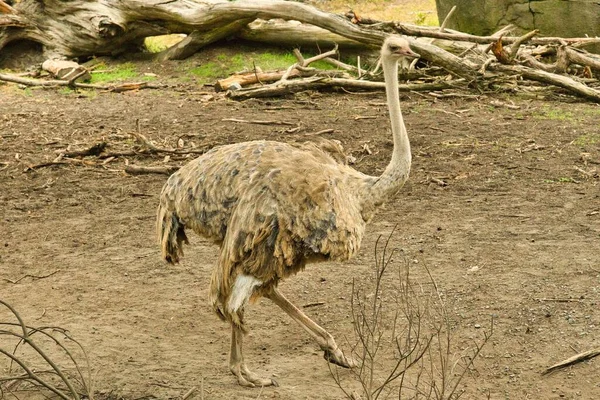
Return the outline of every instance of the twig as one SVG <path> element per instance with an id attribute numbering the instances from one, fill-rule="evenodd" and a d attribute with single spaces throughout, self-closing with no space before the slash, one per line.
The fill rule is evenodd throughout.
<path id="1" fill-rule="evenodd" d="M 336 59 L 330 58 L 331 57 L 327 57 L 322 60 L 323 61 L 338 68 L 353 72 L 359 72 L 358 68 L 352 65 L 344 63 Z"/>
<path id="2" fill-rule="evenodd" d="M 309 308 L 323 305 L 326 303 L 322 301 L 320 301 L 318 302 L 308 303 L 302 306 L 304 308 Z"/>
<path id="3" fill-rule="evenodd" d="M 447 24 L 449 21 L 449 20 L 455 11 L 456 11 L 457 7 L 455 4 L 448 13 L 440 26 L 439 31 L 441 32 L 445 32 Z"/>
<path id="4" fill-rule="evenodd" d="M 4 1 L 0 0 L 0 12 L 4 13 L 5 14 L 15 14 L 16 12 L 16 10 L 6 3 Z"/>
<path id="5" fill-rule="evenodd" d="M 355 115 L 354 120 L 373 119 L 377 119 L 377 116 L 362 116 L 358 115 L 360 116 L 356 116 Z"/>
<path id="6" fill-rule="evenodd" d="M 537 298 L 534 300 L 542 302 L 559 302 L 564 303 L 573 302 L 582 303 L 584 299 L 561 298 Z"/>
<path id="7" fill-rule="evenodd" d="M 127 165 L 124 170 L 127 173 L 132 175 L 149 174 L 161 174 L 170 175 L 177 171 L 181 167 L 175 166 L 145 166 Z"/>
<path id="8" fill-rule="evenodd" d="M 225 118 L 220 121 L 227 122 L 246 123 L 250 124 L 269 125 L 279 125 L 294 126 L 298 124 L 294 123 L 285 121 L 261 120 L 247 120 L 231 118 Z"/>
<path id="9" fill-rule="evenodd" d="M 543 375 L 547 374 L 556 370 L 587 360 L 600 355 L 600 348 L 587 351 L 575 355 L 565 360 L 551 366 L 546 369 L 542 374 Z"/>
<path id="10" fill-rule="evenodd" d="M 226 94 L 231 98 L 241 100 L 252 98 L 279 96 L 298 92 L 306 90 L 315 90 L 327 88 L 347 88 L 355 90 L 364 90 L 368 91 L 379 90 L 384 90 L 385 86 L 384 82 L 377 82 L 352 79 L 321 77 L 318 76 L 304 79 L 292 80 L 263 86 L 263 87 L 231 91 Z M 457 79 L 451 82 L 443 81 L 430 83 L 400 84 L 398 89 L 403 92 L 418 91 L 428 91 L 448 89 L 464 83 L 463 79 Z"/>
<path id="11" fill-rule="evenodd" d="M 301 66 L 305 67 L 316 61 L 318 61 L 338 54 L 338 45 L 336 44 L 333 49 L 327 52 L 319 54 L 310 58 L 304 60 L 304 62 Z"/>
<path id="12" fill-rule="evenodd" d="M 80 396 L 73 386 L 70 380 L 64 374 L 61 368 L 47 356 L 45 352 L 31 339 L 30 333 L 19 313 L 9 304 L 4 301 L 0 300 L 0 304 L 8 308 L 18 321 L 16 325 L 20 327 L 22 331 L 22 336 L 13 332 L 4 332 L 19 337 L 23 343 L 26 343 L 46 361 L 67 387 L 72 397 L 70 398 L 64 393 L 41 379 L 18 358 L 13 354 L 7 352 L 0 348 L 0 352 L 8 357 L 19 365 L 29 376 L 33 380 L 37 382 L 41 385 L 52 391 L 63 399 L 68 400 L 72 399 L 79 400 Z M 49 337 L 65 351 L 74 363 L 74 359 L 70 353 L 60 342 L 50 335 L 40 329 L 32 328 L 33 332 L 40 332 L 45 334 Z"/>
<path id="13" fill-rule="evenodd" d="M 444 187 L 448 186 L 448 183 L 441 179 L 436 178 L 434 177 L 430 177 L 430 181 L 431 181 L 442 187 Z"/>
<path id="14" fill-rule="evenodd" d="M 478 36 L 456 31 L 448 32 L 442 32 L 437 29 L 428 29 L 424 27 L 412 26 L 405 24 L 395 23 L 393 28 L 396 32 L 410 36 L 416 36 L 443 39 L 454 41 L 461 41 L 477 43 L 485 45 L 498 39 L 498 32 L 490 36 Z M 576 45 L 580 46 L 600 43 L 600 38 L 569 38 L 547 37 L 531 38 L 531 43 L 535 45 L 559 44 Z M 501 40 L 503 44 L 510 44 L 517 41 L 522 37 L 515 37 L 503 36 Z M 508 29 L 503 29 L 501 33 L 504 34 Z"/>
<path id="15" fill-rule="evenodd" d="M 535 36 L 540 32 L 536 29 L 523 35 L 513 42 L 510 49 L 510 58 L 513 59 L 516 57 L 520 47 L 522 43 L 523 43 L 529 40 Z"/>
<path id="16" fill-rule="evenodd" d="M 196 387 L 192 387 L 182 396 L 182 400 L 187 400 L 190 396 L 191 398 L 192 394 L 198 389 Z"/>
<path id="17" fill-rule="evenodd" d="M 79 88 L 83 88 L 105 90 L 115 92 L 122 92 L 132 90 L 137 90 L 147 88 L 162 88 L 163 85 L 147 82 L 137 82 L 125 83 L 117 85 L 101 85 L 72 82 L 69 80 L 52 80 L 30 79 L 8 74 L 0 74 L 0 80 L 24 85 L 29 86 L 54 87 L 57 86 L 73 86 Z"/>
<path id="18" fill-rule="evenodd" d="M 334 132 L 334 129 L 330 128 L 326 129 L 325 129 L 318 131 L 310 133 L 307 133 L 306 136 L 314 136 L 323 134 L 330 133 Z"/>
<path id="19" fill-rule="evenodd" d="M 32 171 L 36 169 L 57 165 L 71 165 L 75 164 L 82 165 L 97 166 L 98 164 L 92 161 L 79 159 L 63 158 L 59 157 L 55 160 L 51 161 L 27 166 L 24 170 L 24 172 Z"/>
<path id="20" fill-rule="evenodd" d="M 7 278 L 3 278 L 4 280 L 13 284 L 17 284 L 18 283 L 22 280 L 26 278 L 39 279 L 44 279 L 49 277 L 61 271 L 59 269 L 45 275 L 36 275 L 28 274 L 24 275 L 20 278 L 15 280 L 12 280 Z"/>
<path id="21" fill-rule="evenodd" d="M 91 146 L 83 150 L 69 151 L 58 151 L 64 157 L 78 157 L 93 156 L 97 156 L 105 150 L 107 143 L 105 142 L 100 142 Z"/>

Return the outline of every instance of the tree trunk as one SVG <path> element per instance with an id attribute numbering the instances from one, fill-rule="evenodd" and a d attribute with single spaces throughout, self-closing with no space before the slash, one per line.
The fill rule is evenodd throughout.
<path id="1" fill-rule="evenodd" d="M 114 55 L 125 51 L 132 46 L 141 46 L 145 37 L 174 33 L 193 34 L 193 38 L 189 40 L 190 50 L 181 45 L 179 49 L 170 49 L 171 54 L 162 53 L 161 58 L 179 57 L 221 38 L 234 33 L 236 29 L 246 25 L 238 22 L 260 19 L 275 19 L 294 20 L 326 30 L 354 42 L 373 47 L 379 47 L 387 33 L 375 28 L 365 28 L 352 23 L 342 16 L 332 14 L 298 2 L 278 0 L 239 0 L 235 1 L 219 0 L 107 0 L 103 1 L 79 0 L 22 0 L 12 7 L 0 0 L 4 14 L 0 14 L 0 49 L 11 41 L 26 39 L 41 43 L 48 58 L 85 57 L 95 55 Z M 473 64 L 430 44 L 410 39 L 412 47 L 425 59 L 431 61 L 468 80 L 476 80 L 476 68 Z M 243 35 L 250 36 L 249 30 Z"/>
<path id="2" fill-rule="evenodd" d="M 216 28 L 234 26 L 239 29 L 238 21 L 247 20 L 280 18 L 288 20 L 296 20 L 338 32 L 343 36 L 368 45 L 378 46 L 382 42 L 383 33 L 364 29 L 350 23 L 343 18 L 300 3 L 277 0 L 241 0 L 233 2 L 225 0 L 175 0 L 171 1 L 157 0 L 109 0 L 105 1 L 75 0 L 70 1 L 50 0 L 23 0 L 11 7 L 0 0 L 2 5 L 0 19 L 0 49 L 11 41 L 26 39 L 41 43 L 49 54 L 65 57 L 76 57 L 96 55 L 113 55 L 124 51 L 132 45 L 140 45 L 146 37 L 174 33 L 196 34 L 198 40 L 205 34 L 204 45 L 219 39 L 226 35 L 234 33 L 234 29 L 224 29 L 222 34 L 214 34 Z"/>

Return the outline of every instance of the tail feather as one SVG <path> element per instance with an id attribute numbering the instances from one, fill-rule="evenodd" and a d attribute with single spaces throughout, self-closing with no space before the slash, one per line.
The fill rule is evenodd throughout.
<path id="1" fill-rule="evenodd" d="M 157 213 L 157 234 L 159 242 L 161 246 L 162 254 L 163 258 L 168 262 L 172 264 L 178 263 L 183 254 L 182 243 L 189 244 L 185 231 L 184 226 L 175 212 L 168 209 L 161 204 L 158 208 Z"/>

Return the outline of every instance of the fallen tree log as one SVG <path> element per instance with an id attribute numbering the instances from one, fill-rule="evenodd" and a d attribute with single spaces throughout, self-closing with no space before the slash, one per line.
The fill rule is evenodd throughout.
<path id="1" fill-rule="evenodd" d="M 74 80 L 50 80 L 26 78 L 9 74 L 0 74 L 0 81 L 10 82 L 33 87 L 65 87 L 91 89 L 110 91 L 118 93 L 133 90 L 137 90 L 149 88 L 155 89 L 162 88 L 164 85 L 151 82 L 135 82 L 110 85 L 104 85 L 84 83 L 75 82 Z"/>
<path id="2" fill-rule="evenodd" d="M 314 47 L 321 48 L 332 47 L 336 45 L 344 49 L 348 48 L 365 49 L 365 44 L 359 41 L 348 38 L 317 26 L 304 24 L 296 20 L 273 19 L 269 20 L 258 19 L 243 27 L 235 36 L 246 40 L 263 43 L 288 46 Z"/>
<path id="3" fill-rule="evenodd" d="M 88 81 L 92 78 L 88 70 L 80 65 L 72 61 L 62 60 L 46 60 L 42 65 L 42 69 L 43 69 L 49 72 L 58 79 L 69 81 L 73 81 L 77 79 L 80 79 L 84 81 Z"/>
<path id="4" fill-rule="evenodd" d="M 577 94 L 578 95 L 600 103 L 600 91 L 592 88 L 567 76 L 539 70 L 524 66 L 518 65 L 506 65 L 496 64 L 489 67 L 492 70 L 517 74 L 527 79 L 554 85 L 568 90 Z"/>
<path id="5" fill-rule="evenodd" d="M 298 2 L 278 0 L 240 0 L 233 2 L 225 0 L 110 0 L 99 2 L 82 0 L 42 2 L 35 0 L 21 0 L 0 21 L 0 49 L 11 41 L 25 39 L 41 43 L 48 58 L 88 57 L 92 55 L 115 55 L 141 45 L 146 37 L 172 33 L 194 34 L 194 39 L 189 41 L 190 49 L 186 50 L 185 43 L 177 49 L 171 49 L 161 55 L 163 59 L 184 55 L 232 33 L 240 21 L 277 18 L 297 21 L 323 29 L 367 46 L 378 47 L 389 33 L 375 28 L 363 28 L 338 15 L 328 13 Z M 476 81 L 476 66 L 437 47 L 411 39 L 412 46 L 425 59 L 442 66 L 451 72 L 470 81 Z"/>
<path id="6" fill-rule="evenodd" d="M 366 81 L 353 79 L 317 77 L 295 80 L 288 80 L 274 84 L 253 88 L 231 91 L 227 92 L 229 97 L 238 100 L 261 97 L 269 97 L 286 95 L 308 90 L 316 90 L 336 88 L 342 88 L 348 90 L 366 91 L 381 90 L 385 90 L 385 84 L 381 82 Z M 398 87 L 401 92 L 442 90 L 457 87 L 465 81 L 457 81 L 450 82 L 444 81 L 429 83 L 402 84 Z"/>

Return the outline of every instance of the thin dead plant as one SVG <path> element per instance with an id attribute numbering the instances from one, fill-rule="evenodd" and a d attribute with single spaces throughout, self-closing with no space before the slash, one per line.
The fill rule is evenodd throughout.
<path id="1" fill-rule="evenodd" d="M 353 282 L 351 306 L 355 337 L 352 353 L 359 365 L 348 374 L 330 365 L 330 371 L 336 383 L 349 399 L 373 400 L 381 398 L 452 400 L 459 399 L 464 392 L 460 387 L 467 373 L 476 373 L 474 362 L 493 333 L 493 319 L 490 323 L 489 331 L 483 331 L 482 337 L 463 349 L 458 351 L 452 332 L 456 328 L 448 313 L 443 295 L 429 269 L 423 265 L 422 277 L 423 283 L 418 283 L 411 275 L 410 261 L 406 260 L 398 265 L 396 277 L 384 277 L 398 254 L 397 249 L 389 249 L 393 231 L 384 242 L 378 237 L 375 248 L 375 267 L 373 276 L 366 282 Z"/>
<path id="2" fill-rule="evenodd" d="M 8 366 L 0 372 L 0 399 L 9 398 L 19 399 L 21 394 L 36 392 L 47 398 L 59 398 L 65 400 L 93 399 L 91 370 L 88 357 L 84 348 L 63 328 L 51 326 L 33 327 L 26 324 L 18 312 L 7 302 L 0 300 L 0 306 L 6 307 L 17 322 L 0 321 L 0 358 L 7 358 Z M 86 364 L 82 367 L 78 360 L 81 356 Z M 62 365 L 71 365 L 68 369 Z"/>

